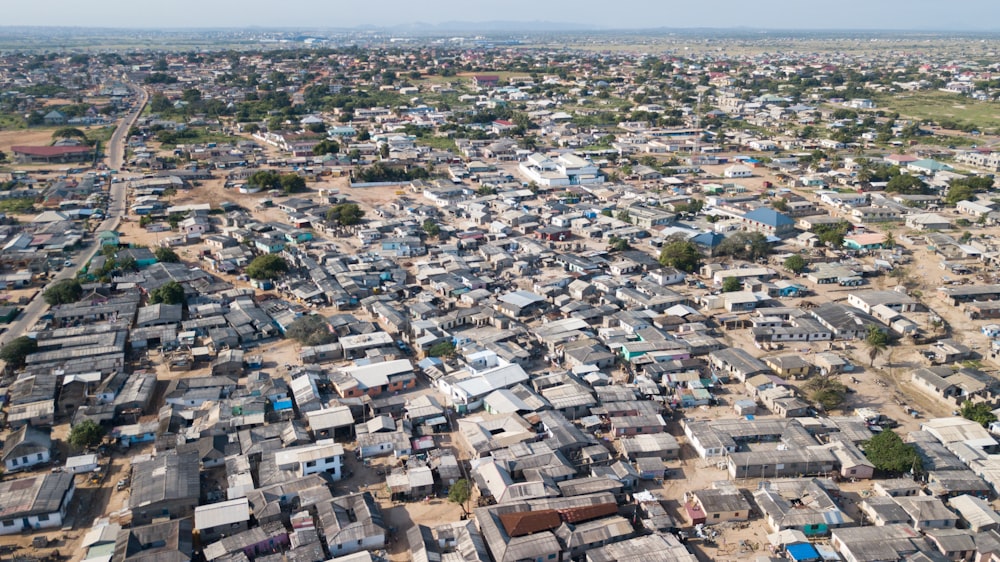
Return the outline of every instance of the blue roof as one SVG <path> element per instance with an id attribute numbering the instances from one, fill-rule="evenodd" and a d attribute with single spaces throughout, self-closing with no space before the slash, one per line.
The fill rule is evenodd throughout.
<path id="1" fill-rule="evenodd" d="M 762 207 L 744 214 L 744 218 L 772 227 L 777 227 L 790 225 L 794 225 L 794 220 L 787 216 L 770 208 Z"/>
<path id="2" fill-rule="evenodd" d="M 797 561 L 804 560 L 815 560 L 820 558 L 818 551 L 809 543 L 801 543 L 786 546 L 786 550 L 790 558 Z"/>
<path id="3" fill-rule="evenodd" d="M 692 243 L 702 246 L 713 248 L 720 244 L 725 237 L 722 234 L 714 232 L 705 232 L 695 236 L 690 239 Z"/>

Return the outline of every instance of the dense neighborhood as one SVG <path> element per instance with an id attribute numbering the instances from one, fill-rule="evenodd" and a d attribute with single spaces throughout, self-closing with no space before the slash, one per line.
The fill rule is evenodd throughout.
<path id="1" fill-rule="evenodd" d="M 997 107 L 999 65 L 947 51 L 915 54 L 824 51 L 630 54 L 444 40 L 344 46 L 290 43 L 274 49 L 0 55 L 0 336 L 3 472 L 0 481 L 0 552 L 25 559 L 258 561 L 693 561 L 697 560 L 1000 561 L 1000 361 L 1000 204 L 993 177 L 1000 167 L 1000 125 L 893 110 L 898 99 L 950 100 L 956 107 Z"/>

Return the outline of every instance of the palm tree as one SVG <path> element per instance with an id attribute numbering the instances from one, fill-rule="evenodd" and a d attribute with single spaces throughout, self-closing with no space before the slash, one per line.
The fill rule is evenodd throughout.
<path id="1" fill-rule="evenodd" d="M 876 326 L 870 325 L 865 339 L 865 343 L 871 361 L 870 366 L 873 367 L 876 358 L 888 348 L 888 336 Z"/>
<path id="2" fill-rule="evenodd" d="M 882 242 L 882 247 L 886 249 L 893 249 L 896 245 L 893 235 L 891 231 L 886 231 L 884 237 L 883 244 Z"/>

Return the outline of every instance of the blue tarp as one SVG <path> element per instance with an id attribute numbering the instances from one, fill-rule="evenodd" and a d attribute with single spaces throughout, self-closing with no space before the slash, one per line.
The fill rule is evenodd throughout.
<path id="1" fill-rule="evenodd" d="M 811 544 L 805 543 L 799 543 L 801 544 L 788 545 L 786 548 L 787 553 L 792 560 L 799 561 L 818 560 L 820 557 L 818 552 Z"/>

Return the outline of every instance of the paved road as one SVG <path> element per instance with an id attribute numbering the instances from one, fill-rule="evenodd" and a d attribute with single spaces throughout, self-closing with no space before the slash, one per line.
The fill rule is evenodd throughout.
<path id="1" fill-rule="evenodd" d="M 110 170 L 119 170 L 123 162 L 128 131 L 135 123 L 148 101 L 148 93 L 139 86 L 131 85 L 139 97 L 135 108 L 123 118 L 114 132 L 106 148 Z M 42 296 L 44 287 L 29 304 L 25 306 L 17 319 L 9 325 L 7 331 L 0 335 L 0 345 L 11 339 L 24 335 L 34 326 L 48 307 Z M 126 213 L 126 183 L 121 181 L 116 183 L 111 183 L 107 217 L 98 228 L 98 231 L 117 229 L 121 219 Z M 74 277 L 80 266 L 89 261 L 100 250 L 95 240 L 90 246 L 85 247 L 72 258 L 74 263 L 73 267 L 65 267 L 54 276 L 49 283 Z"/>

